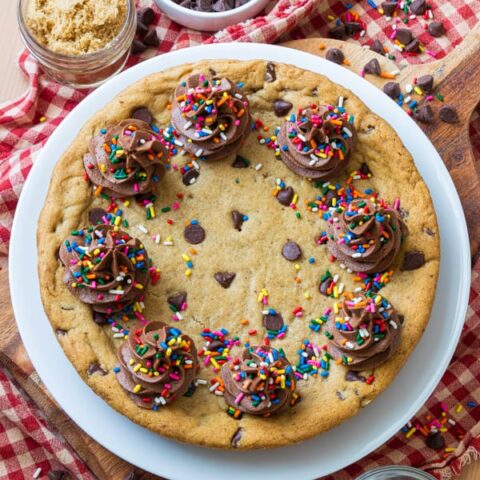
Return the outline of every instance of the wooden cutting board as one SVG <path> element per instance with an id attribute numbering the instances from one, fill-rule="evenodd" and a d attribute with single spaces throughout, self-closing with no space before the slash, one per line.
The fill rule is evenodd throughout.
<path id="1" fill-rule="evenodd" d="M 431 125 L 422 127 L 437 149 L 450 172 L 461 198 L 468 223 L 472 254 L 478 251 L 480 236 L 480 187 L 479 166 L 475 161 L 468 133 L 469 120 L 480 98 L 480 25 L 476 26 L 460 46 L 444 59 L 423 65 L 405 67 L 396 80 L 403 85 L 411 83 L 414 77 L 429 73 L 434 76 L 437 89 L 444 96 L 447 103 L 456 107 L 460 121 L 453 125 L 445 124 L 438 119 Z M 114 480 L 127 478 L 158 479 L 154 476 L 140 472 L 99 445 L 78 427 L 63 411 L 45 389 L 28 358 L 20 339 L 13 316 L 8 289 L 7 271 L 0 271 L 0 284 L 4 286 L 0 293 L 0 366 L 6 367 L 13 376 L 44 412 L 50 423 L 55 426 L 77 453 L 88 465 L 99 480 Z M 393 62 L 356 44 L 329 39 L 311 38 L 287 42 L 285 46 L 324 56 L 328 48 L 335 47 L 342 49 L 350 64 L 349 68 L 358 73 L 369 60 L 375 57 L 379 60 L 383 71 L 391 72 L 398 68 Z M 386 80 L 367 74 L 367 79 L 381 88 Z"/>

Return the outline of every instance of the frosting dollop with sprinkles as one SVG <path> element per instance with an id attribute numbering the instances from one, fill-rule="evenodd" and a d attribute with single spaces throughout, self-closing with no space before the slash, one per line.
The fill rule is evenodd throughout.
<path id="1" fill-rule="evenodd" d="M 337 314 L 332 312 L 327 323 L 327 336 L 330 340 L 329 351 L 334 359 L 340 361 L 350 369 L 355 371 L 366 370 L 375 368 L 390 358 L 398 348 L 402 323 L 395 309 L 386 299 L 379 295 L 370 298 L 360 294 L 349 299 L 344 300 Z"/>
<path id="2" fill-rule="evenodd" d="M 278 133 L 277 140 L 280 156 L 285 165 L 298 175 L 316 180 L 322 180 L 329 179 L 341 173 L 346 169 L 352 150 L 356 146 L 357 136 L 353 117 L 345 112 L 343 108 L 329 105 L 316 106 L 312 105 L 307 108 L 299 109 L 296 115 L 292 114 L 289 118 L 281 127 Z"/>
<path id="3" fill-rule="evenodd" d="M 142 243 L 137 239 L 111 225 L 96 225 L 72 232 L 60 247 L 59 258 L 66 270 L 64 282 L 70 291 L 83 303 L 90 304 L 95 312 L 108 313 L 117 312 L 135 303 L 144 293 L 149 280 L 148 265 L 149 260 L 148 255 Z"/>
<path id="4" fill-rule="evenodd" d="M 198 367 L 196 347 L 192 339 L 177 328 L 170 327 L 161 322 L 156 321 L 149 323 L 144 327 L 131 333 L 128 338 L 118 351 L 119 366 L 116 370 L 116 377 L 121 386 L 128 392 L 137 405 L 143 408 L 156 410 L 162 406 L 170 403 L 186 394 L 194 380 Z"/>
<path id="5" fill-rule="evenodd" d="M 347 204 L 341 204 L 333 209 L 327 224 L 328 237 L 327 244 L 331 253 L 348 268 L 354 271 L 368 274 L 387 270 L 392 264 L 401 247 L 402 239 L 408 235 L 408 230 L 400 216 L 398 210 L 391 208 L 383 202 L 375 202 L 371 199 L 357 199 Z"/>
<path id="6" fill-rule="evenodd" d="M 282 350 L 278 350 L 269 346 L 251 346 L 245 348 L 241 354 L 222 366 L 221 375 L 225 386 L 224 397 L 230 406 L 243 412 L 250 414 L 268 416 L 278 411 L 288 404 L 294 404 L 298 396 L 295 392 L 296 385 L 293 368 Z"/>
<path id="7" fill-rule="evenodd" d="M 177 132 L 183 148 L 194 157 L 212 160 L 219 159 L 237 151 L 250 131 L 250 107 L 247 97 L 242 94 L 240 90 L 241 85 L 237 85 L 227 78 L 219 78 L 201 74 L 193 74 L 180 84 L 175 91 L 172 107 L 172 122 Z"/>
<path id="8" fill-rule="evenodd" d="M 152 191 L 165 172 L 165 165 L 168 160 L 169 152 L 167 147 L 161 143 L 155 132 L 146 122 L 135 119 L 125 119 L 109 130 L 103 129 L 100 134 L 92 138 L 89 145 L 89 151 L 83 158 L 86 174 L 91 182 L 96 185 L 98 190 L 112 196 L 127 196 L 148 193 Z"/>

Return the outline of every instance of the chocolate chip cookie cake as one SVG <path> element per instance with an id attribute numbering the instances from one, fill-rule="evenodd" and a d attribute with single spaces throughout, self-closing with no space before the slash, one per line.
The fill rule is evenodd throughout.
<path id="1" fill-rule="evenodd" d="M 390 125 L 371 112 L 355 95 L 325 77 L 292 66 L 262 61 L 232 61 L 224 60 L 185 65 L 148 76 L 123 91 L 88 121 L 56 165 L 38 227 L 39 274 L 44 307 L 60 344 L 84 381 L 116 410 L 146 428 L 178 440 L 212 447 L 244 449 L 287 445 L 325 432 L 365 408 L 376 409 L 374 400 L 395 377 L 418 342 L 428 322 L 435 293 L 440 260 L 438 227 L 431 197 L 408 152 Z"/>

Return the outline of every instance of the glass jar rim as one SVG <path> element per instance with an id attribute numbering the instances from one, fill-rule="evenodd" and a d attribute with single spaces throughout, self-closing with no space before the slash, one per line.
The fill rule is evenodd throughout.
<path id="1" fill-rule="evenodd" d="M 30 31 L 26 25 L 22 8 L 22 3 L 32 0 L 17 0 L 17 19 L 21 35 L 26 43 L 31 43 L 30 47 L 34 47 L 35 51 L 48 58 L 62 61 L 66 63 L 73 62 L 77 65 L 83 63 L 87 63 L 102 57 L 107 52 L 115 47 L 122 42 L 122 39 L 129 27 L 131 19 L 136 13 L 135 0 L 124 0 L 127 4 L 127 12 L 122 27 L 114 38 L 110 42 L 100 49 L 87 53 L 78 55 L 61 53 L 53 51 L 40 43 Z"/>
<path id="2" fill-rule="evenodd" d="M 370 470 L 359 476 L 354 480 L 376 480 L 376 475 L 383 473 L 404 474 L 413 474 L 412 480 L 435 480 L 435 477 L 428 473 L 422 470 L 413 467 L 407 466 L 399 466 L 392 465 L 386 466 L 378 467 L 374 469 Z M 391 477 L 391 480 L 395 480 L 395 477 Z M 388 476 L 387 478 L 384 480 L 388 480 Z"/>

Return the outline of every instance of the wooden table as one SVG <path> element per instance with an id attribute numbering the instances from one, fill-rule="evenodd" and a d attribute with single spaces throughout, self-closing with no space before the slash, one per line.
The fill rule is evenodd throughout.
<path id="1" fill-rule="evenodd" d="M 18 32 L 16 18 L 16 1 L 8 0 L 0 0 L 2 8 L 2 15 L 0 19 L 0 45 L 4 46 L 0 50 L 0 69 L 3 77 L 0 83 L 0 102 L 15 99 L 23 93 L 27 85 L 25 78 L 15 64 L 17 55 L 23 46 Z M 463 474 L 458 478 L 461 480 L 476 480 L 480 479 L 480 461 L 478 461 L 464 468 Z"/>

